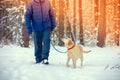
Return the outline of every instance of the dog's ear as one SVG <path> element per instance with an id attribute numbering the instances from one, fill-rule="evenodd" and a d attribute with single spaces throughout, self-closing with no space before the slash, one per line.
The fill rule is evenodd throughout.
<path id="1" fill-rule="evenodd" d="M 68 42 L 68 46 L 72 45 L 73 44 L 72 40 L 69 40 Z"/>

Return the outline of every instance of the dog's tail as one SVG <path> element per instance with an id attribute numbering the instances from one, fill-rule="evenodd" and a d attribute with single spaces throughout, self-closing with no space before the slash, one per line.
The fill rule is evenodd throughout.
<path id="1" fill-rule="evenodd" d="M 87 51 L 83 50 L 85 51 L 82 52 L 87 53 L 91 52 L 91 50 Z"/>

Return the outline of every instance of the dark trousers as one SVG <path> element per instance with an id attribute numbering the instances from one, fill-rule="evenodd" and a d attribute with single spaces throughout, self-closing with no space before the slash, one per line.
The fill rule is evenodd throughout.
<path id="1" fill-rule="evenodd" d="M 50 42 L 51 30 L 49 27 L 48 29 L 41 31 L 34 31 L 34 39 L 35 53 L 35 57 L 36 61 L 39 61 L 43 59 L 48 59 L 49 55 L 50 47 Z"/>

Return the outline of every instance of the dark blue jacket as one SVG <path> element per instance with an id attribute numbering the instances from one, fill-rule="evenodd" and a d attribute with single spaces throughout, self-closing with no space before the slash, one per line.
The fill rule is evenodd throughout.
<path id="1" fill-rule="evenodd" d="M 51 6 L 49 1 L 47 0 L 34 0 L 28 5 L 25 16 L 25 21 L 27 29 L 29 34 L 32 34 L 32 31 L 41 31 L 46 29 L 51 28 L 52 31 L 55 27 L 56 25 L 56 24 L 54 15 L 53 10 Z"/>

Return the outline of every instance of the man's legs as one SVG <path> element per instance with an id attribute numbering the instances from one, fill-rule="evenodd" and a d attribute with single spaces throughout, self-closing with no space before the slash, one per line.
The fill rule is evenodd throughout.
<path id="1" fill-rule="evenodd" d="M 42 35 L 43 37 L 42 31 L 35 31 L 34 34 L 34 40 L 35 52 L 35 57 L 36 63 L 40 63 L 41 61 L 42 55 L 41 57 L 42 49 Z"/>
<path id="2" fill-rule="evenodd" d="M 50 41 L 51 33 L 51 29 L 49 27 L 48 29 L 43 31 L 43 42 L 42 55 L 42 59 L 48 59 L 49 55 L 50 47 Z"/>
<path id="3" fill-rule="evenodd" d="M 47 30 L 41 31 L 35 31 L 34 34 L 34 39 L 35 51 L 35 55 L 36 63 L 40 63 L 42 60 L 47 59 L 48 60 L 50 48 L 50 40 L 51 34 L 51 30 L 49 27 Z"/>

